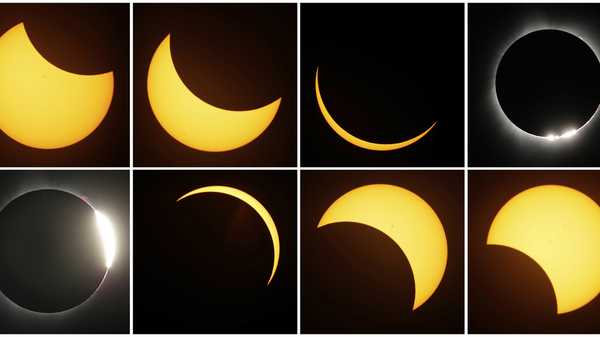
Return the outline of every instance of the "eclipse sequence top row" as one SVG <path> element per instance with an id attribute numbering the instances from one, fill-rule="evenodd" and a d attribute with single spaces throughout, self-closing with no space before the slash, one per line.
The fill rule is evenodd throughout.
<path id="1" fill-rule="evenodd" d="M 0 4 L 0 166 L 129 166 L 132 146 L 134 166 L 246 166 L 297 167 L 298 149 L 303 167 L 463 167 L 468 153 L 468 166 L 600 166 L 600 118 L 598 114 L 600 99 L 600 4 L 301 4 L 299 13 L 296 4 L 133 4 L 133 47 L 130 52 L 129 4 Z"/>

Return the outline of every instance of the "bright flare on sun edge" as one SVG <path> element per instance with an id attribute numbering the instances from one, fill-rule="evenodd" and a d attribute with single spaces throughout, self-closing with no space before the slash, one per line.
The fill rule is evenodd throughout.
<path id="1" fill-rule="evenodd" d="M 375 229 L 385 234 L 399 247 L 407 258 L 412 271 L 415 284 L 415 296 L 413 306 L 414 311 L 430 298 L 438 287 L 442 279 L 446 268 L 448 252 L 445 232 L 442 224 L 435 212 L 427 202 L 411 191 L 394 185 L 382 184 L 373 184 L 359 187 L 352 190 L 339 197 L 325 212 L 318 224 L 317 228 L 341 222 L 350 222 L 359 223 Z"/>
<path id="2" fill-rule="evenodd" d="M 280 243 L 277 228 L 271 216 L 267 210 L 259 201 L 249 194 L 236 188 L 225 186 L 214 185 L 212 186 L 207 186 L 195 189 L 181 196 L 177 201 L 178 202 L 192 195 L 204 193 L 222 193 L 236 198 L 244 202 L 254 209 L 263 220 L 270 234 L 272 240 L 274 259 L 271 274 L 266 285 L 270 284 L 276 272 L 278 265 L 280 254 Z"/>
<path id="3" fill-rule="evenodd" d="M 570 138 L 571 138 L 576 135 L 578 130 L 574 129 L 569 129 L 560 135 L 550 134 L 549 135 L 545 137 L 548 141 L 553 141 L 561 139 Z"/>
<path id="4" fill-rule="evenodd" d="M 558 314 L 570 312 L 579 308 L 592 301 L 600 292 L 600 222 L 600 208 L 596 202 L 583 193 L 568 187 L 557 185 L 542 185 L 525 190 L 511 198 L 496 215 L 490 227 L 486 244 L 505 246 L 524 253 L 539 265 L 546 274 L 553 288 L 556 300 Z"/>
<path id="5" fill-rule="evenodd" d="M 96 224 L 102 241 L 105 258 L 105 263 L 107 270 L 111 267 L 115 257 L 116 253 L 116 239 L 114 231 L 113 225 L 107 216 L 102 213 L 102 212 L 95 210 Z"/>

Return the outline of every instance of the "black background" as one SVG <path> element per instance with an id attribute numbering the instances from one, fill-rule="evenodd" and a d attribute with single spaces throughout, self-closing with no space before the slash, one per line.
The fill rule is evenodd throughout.
<path id="1" fill-rule="evenodd" d="M 549 134 L 562 135 L 566 129 L 579 129 L 593 116 L 597 109 L 600 101 L 600 63 L 594 52 L 587 43 L 575 35 L 556 29 L 543 29 L 528 34 L 514 41 L 503 55 L 496 71 L 495 86 L 499 104 L 507 117 L 519 128 L 529 133 L 545 137 Z"/>
<path id="2" fill-rule="evenodd" d="M 462 166 L 464 147 L 464 10 L 462 4 L 301 4 L 301 108 L 302 166 Z M 371 142 L 388 143 L 402 141 L 413 137 L 428 129 L 436 119 L 439 123 L 424 137 L 412 145 L 398 150 L 381 152 L 362 149 L 347 142 L 333 131 L 322 116 L 315 97 L 315 71 L 319 66 L 319 84 L 324 102 L 333 118 L 346 130 L 357 137 Z"/>
<path id="3" fill-rule="evenodd" d="M 115 259 L 107 276 L 97 293 L 86 302 L 73 310 L 57 314 L 37 314 L 17 307 L 0 294 L 0 333 L 118 333 L 125 334 L 129 332 L 129 241 L 129 175 L 127 171 L 3 171 L 0 175 L 0 202 L 1 208 L 16 197 L 28 191 L 47 188 L 66 190 L 87 199 L 100 211 L 107 215 L 113 224 L 117 243 Z"/>
<path id="4" fill-rule="evenodd" d="M 169 4 L 165 5 L 135 4 L 134 9 L 134 126 L 134 159 L 137 166 L 296 166 L 296 86 L 296 54 L 296 4 Z M 171 51 L 179 76 L 194 94 L 211 104 L 225 109 L 242 110 L 263 106 L 281 97 L 282 101 L 279 110 L 271 124 L 257 139 L 239 149 L 223 152 L 207 152 L 195 150 L 180 143 L 169 135 L 160 125 L 153 114 L 147 96 L 147 73 L 150 61 L 157 47 L 170 32 L 171 36 Z"/>
<path id="5" fill-rule="evenodd" d="M 270 171 L 136 171 L 134 175 L 134 332 L 139 333 L 296 333 L 297 318 L 296 171 Z M 281 253 L 277 270 L 271 284 L 267 285 L 273 262 L 273 248 L 269 232 L 259 215 L 248 205 L 237 198 L 218 193 L 201 194 L 176 202 L 179 197 L 194 189 L 211 185 L 224 185 L 237 188 L 255 197 L 270 213 L 276 225 L 280 240 Z"/>
<path id="6" fill-rule="evenodd" d="M 128 166 L 129 160 L 129 12 L 128 4 L 0 4 L 0 35 L 19 23 L 24 22 L 28 35 L 36 49 L 52 64 L 62 69 L 79 74 L 96 74 L 114 71 L 114 91 L 111 106 L 103 121 L 94 132 L 79 142 L 64 148 L 49 150 L 36 149 L 20 144 L 0 131 L 0 165 L 5 166 Z"/>
<path id="7" fill-rule="evenodd" d="M 489 228 L 496 214 L 509 199 L 526 189 L 545 184 L 555 184 L 567 186 L 578 190 L 597 202 L 600 198 L 600 173 L 591 171 L 470 171 L 469 176 L 469 280 L 468 284 L 469 300 L 469 332 L 474 333 L 598 333 L 600 329 L 600 322 L 598 318 L 600 311 L 600 297 L 596 297 L 592 302 L 572 312 L 556 315 L 556 300 L 550 281 L 539 265 L 525 254 L 507 247 L 486 244 Z"/>
<path id="8" fill-rule="evenodd" d="M 463 183 L 463 171 L 303 171 L 301 178 L 302 193 L 301 206 L 301 332 L 306 333 L 453 333 L 462 334 L 464 330 L 464 294 Z M 317 230 L 316 226 L 325 211 L 339 197 L 353 188 L 374 183 L 393 184 L 407 189 L 419 195 L 433 208 L 443 224 L 448 245 L 448 261 L 443 279 L 431 297 L 416 310 L 412 311 L 414 299 L 414 282 L 411 269 L 405 256 L 389 238 L 375 229 L 357 223 L 342 223 Z"/>
<path id="9" fill-rule="evenodd" d="M 600 122 L 597 116 L 573 138 L 552 142 L 517 133 L 512 125 L 503 122 L 500 118 L 502 111 L 498 111 L 493 85 L 497 63 L 505 48 L 518 37 L 533 30 L 552 28 L 559 28 L 580 36 L 593 48 L 600 46 L 600 7 L 596 4 L 469 4 L 469 83 L 469 166 L 597 166 L 600 161 L 600 153 L 597 149 L 597 145 L 600 141 Z"/>

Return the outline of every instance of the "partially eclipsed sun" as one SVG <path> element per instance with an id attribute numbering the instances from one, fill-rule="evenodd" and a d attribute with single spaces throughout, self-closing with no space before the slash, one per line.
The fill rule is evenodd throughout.
<path id="1" fill-rule="evenodd" d="M 446 238 L 443 226 L 433 209 L 421 198 L 412 192 L 398 186 L 382 184 L 360 186 L 348 192 L 340 197 L 326 210 L 317 226 L 319 228 L 341 222 L 355 222 L 371 227 L 385 234 L 402 250 L 407 258 L 413 273 L 415 284 L 415 294 L 413 311 L 424 304 L 434 293 L 441 281 L 445 271 L 448 256 Z"/>
<path id="2" fill-rule="evenodd" d="M 574 189 L 557 185 L 544 185 L 528 189 L 518 194 L 508 201 L 499 211 L 493 221 L 488 234 L 487 244 L 506 246 L 526 254 L 542 268 L 551 282 L 556 298 L 558 314 L 566 313 L 582 307 L 594 299 L 600 291 L 600 207 L 586 195 Z"/>
<path id="3" fill-rule="evenodd" d="M 112 72 L 96 75 L 81 75 L 68 72 L 58 68 L 47 61 L 35 48 L 27 35 L 24 24 L 20 23 L 0 36 L 0 129 L 17 142 L 33 148 L 46 149 L 62 148 L 78 142 L 90 135 L 99 125 L 107 114 L 112 100 L 114 81 Z"/>
<path id="4" fill-rule="evenodd" d="M 211 105 L 198 97 L 191 92 L 179 77 L 171 56 L 170 43 L 171 38 L 169 34 L 157 48 L 152 58 L 148 72 L 147 85 L 148 98 L 155 117 L 167 133 L 180 142 L 189 147 L 199 150 L 211 152 L 220 152 L 232 150 L 246 145 L 261 135 L 267 128 L 273 120 L 279 108 L 281 101 L 281 97 L 262 107 L 250 110 L 242 111 L 225 110 Z"/>

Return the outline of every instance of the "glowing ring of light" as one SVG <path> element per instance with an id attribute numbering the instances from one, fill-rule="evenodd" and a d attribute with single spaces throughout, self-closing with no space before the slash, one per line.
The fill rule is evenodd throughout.
<path id="1" fill-rule="evenodd" d="M 394 143 L 376 143 L 363 140 L 351 134 L 344 129 L 336 122 L 328 111 L 323 101 L 320 90 L 318 78 L 318 69 L 317 67 L 315 78 L 315 92 L 319 108 L 327 124 L 333 129 L 335 133 L 348 142 L 354 145 L 368 150 L 379 151 L 389 151 L 399 149 L 410 145 L 418 141 L 431 131 L 438 121 L 435 122 L 426 130 L 420 134 L 412 138 L 405 141 Z"/>
<path id="2" fill-rule="evenodd" d="M 501 118 L 506 125 L 510 125 L 513 129 L 518 131 L 521 135 L 525 135 L 534 139 L 543 141 L 544 143 L 573 138 L 578 133 L 593 120 L 596 119 L 600 110 L 600 101 L 598 107 L 595 112 L 586 123 L 576 129 L 570 129 L 566 130 L 560 135 L 551 134 L 547 136 L 541 136 L 530 133 L 520 128 L 511 121 L 503 110 L 498 100 L 496 88 L 496 76 L 498 68 L 503 57 L 506 52 L 516 41 L 529 34 L 541 30 L 559 30 L 574 36 L 583 41 L 595 54 L 599 62 L 600 62 L 599 54 L 595 48 L 578 34 L 569 29 L 552 27 L 542 25 L 538 27 L 533 28 L 521 33 L 515 38 L 510 40 L 500 53 L 493 68 L 493 79 L 491 89 L 491 94 L 493 97 L 493 102 Z"/>
<path id="3" fill-rule="evenodd" d="M 72 307 L 62 311 L 56 312 L 37 312 L 21 306 L 14 302 L 1 291 L 2 297 L 17 308 L 26 312 L 38 315 L 53 315 L 62 314 L 73 310 L 81 306 L 90 300 L 98 292 L 105 280 L 114 261 L 116 254 L 116 238 L 114 230 L 114 226 L 106 215 L 95 208 L 90 201 L 85 199 L 70 191 L 64 189 L 52 187 L 46 187 L 44 188 L 34 189 L 26 191 L 16 196 L 2 206 L 0 212 L 9 204 L 14 200 L 28 193 L 44 190 L 54 190 L 73 195 L 90 207 L 94 213 L 99 236 L 102 243 L 104 253 L 106 270 L 100 282 L 94 292 L 87 297 L 84 301 Z"/>
<path id="4" fill-rule="evenodd" d="M 177 201 L 178 202 L 192 195 L 204 193 L 219 193 L 228 195 L 236 198 L 244 202 L 256 211 L 264 222 L 271 236 L 273 247 L 274 259 L 271 273 L 267 283 L 268 286 L 271 282 L 276 272 L 278 265 L 280 254 L 280 244 L 278 232 L 274 222 L 271 216 L 265 207 L 256 199 L 247 193 L 235 188 L 227 186 L 218 186 L 209 186 L 198 188 L 187 193 L 180 197 Z"/>
<path id="5" fill-rule="evenodd" d="M 415 283 L 414 311 L 431 297 L 440 284 L 446 269 L 447 259 L 447 244 L 445 232 L 442 224 L 436 213 L 426 201 L 411 191 L 394 185 L 380 184 L 360 186 L 346 193 L 333 202 L 325 212 L 319 222 L 317 228 L 340 222 L 350 222 L 359 223 L 378 230 L 390 238 L 404 253 L 412 270 Z"/>

